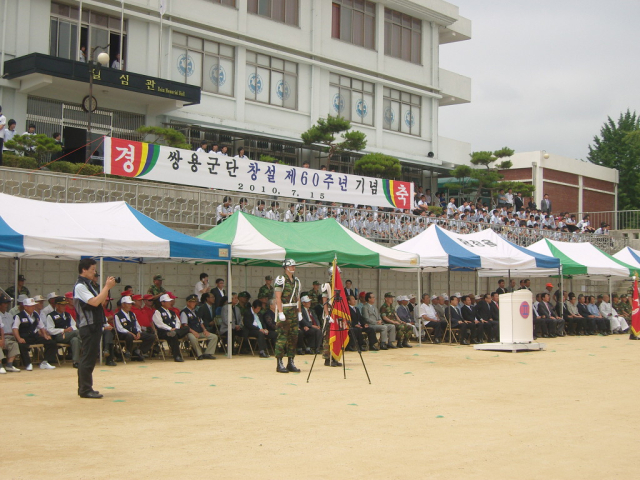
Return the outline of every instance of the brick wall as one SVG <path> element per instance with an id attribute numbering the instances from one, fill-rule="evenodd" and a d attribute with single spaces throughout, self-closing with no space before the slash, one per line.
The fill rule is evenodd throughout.
<path id="1" fill-rule="evenodd" d="M 615 192 L 615 183 L 605 181 L 598 179 L 583 177 L 583 188 L 592 188 L 609 192 Z"/>
<path id="2" fill-rule="evenodd" d="M 579 198 L 578 199 L 579 190 L 577 186 L 573 187 L 543 182 L 543 194 L 548 194 L 552 204 L 552 211 L 555 215 L 561 212 L 576 212 L 578 208 L 578 204 Z"/>
<path id="3" fill-rule="evenodd" d="M 578 175 L 545 168 L 543 171 L 543 180 L 550 180 L 577 185 L 579 184 Z"/>
<path id="4" fill-rule="evenodd" d="M 517 169 L 513 169 L 501 170 L 500 173 L 504 176 L 504 180 L 509 181 L 519 181 L 525 179 L 532 179 L 532 168 L 519 168 Z"/>
<path id="5" fill-rule="evenodd" d="M 583 190 L 583 211 L 589 212 L 606 211 L 615 210 L 615 196 L 599 192 L 596 192 L 588 190 Z M 612 220 L 604 220 L 610 222 Z"/>

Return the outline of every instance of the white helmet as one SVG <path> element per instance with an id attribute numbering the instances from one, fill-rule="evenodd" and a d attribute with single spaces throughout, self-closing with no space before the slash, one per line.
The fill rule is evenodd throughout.
<path id="1" fill-rule="evenodd" d="M 328 271 L 328 275 L 331 276 L 333 275 L 333 266 L 332 266 L 330 267 L 329 267 Z M 339 273 L 341 274 L 342 272 L 340 268 L 341 267 L 337 267 Z"/>
<path id="2" fill-rule="evenodd" d="M 291 259 L 285 259 L 282 264 L 284 268 L 292 266 L 296 266 L 296 264 L 295 260 Z"/>

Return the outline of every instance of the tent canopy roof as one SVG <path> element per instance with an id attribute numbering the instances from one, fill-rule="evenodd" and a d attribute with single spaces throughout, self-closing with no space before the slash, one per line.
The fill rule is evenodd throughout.
<path id="1" fill-rule="evenodd" d="M 227 244 L 216 244 L 192 237 L 173 230 L 149 218 L 123 202 L 94 203 L 90 204 L 73 203 L 51 203 L 0 194 L 0 256 L 9 257 L 75 259 L 83 257 L 101 257 L 126 260 L 134 259 L 138 261 L 171 260 L 177 261 L 206 260 L 229 261 L 231 247 Z"/>
<path id="2" fill-rule="evenodd" d="M 489 228 L 482 231 L 469 234 L 459 234 L 443 229 L 436 225 L 432 225 L 419 235 L 393 248 L 399 250 L 420 254 L 420 266 L 438 271 L 450 269 L 454 270 L 509 271 L 522 275 L 541 276 L 557 273 L 560 263 L 556 258 L 531 252 L 504 239 Z"/>
<path id="3" fill-rule="evenodd" d="M 596 247 L 592 244 L 586 242 L 582 243 L 562 242 L 547 239 L 543 239 L 528 247 L 528 250 L 545 255 L 552 255 L 560 260 L 562 264 L 563 275 L 568 276 L 604 276 L 629 277 L 636 268 L 622 261 L 607 254 Z"/>
<path id="4" fill-rule="evenodd" d="M 396 251 L 365 239 L 345 228 L 333 219 L 310 222 L 291 223 L 274 221 L 257 217 L 240 212 L 236 212 L 221 224 L 198 236 L 201 239 L 231 244 L 233 263 L 260 265 L 280 265 L 285 258 L 291 258 L 302 264 L 321 265 L 330 264 L 337 255 L 338 264 L 344 267 L 374 267 L 389 268 L 394 267 L 415 268 L 418 264 L 418 257 L 414 254 Z"/>

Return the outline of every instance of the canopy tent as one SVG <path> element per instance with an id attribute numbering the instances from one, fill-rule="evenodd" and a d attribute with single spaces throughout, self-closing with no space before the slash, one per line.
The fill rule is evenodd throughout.
<path id="1" fill-rule="evenodd" d="M 220 243 L 216 244 L 189 236 L 173 230 L 149 218 L 123 202 L 82 204 L 52 203 L 0 194 L 0 257 L 75 259 L 86 257 L 97 257 L 124 260 L 134 259 L 141 262 L 162 260 L 185 261 L 198 259 L 226 261 L 230 260 L 230 245 Z"/>
<path id="2" fill-rule="evenodd" d="M 533 252 L 544 255 L 551 255 L 560 260 L 562 264 L 562 271 L 564 276 L 593 276 L 616 277 L 629 277 L 637 268 L 605 253 L 590 243 L 576 243 L 555 241 L 547 239 L 542 239 L 527 248 Z"/>
<path id="3" fill-rule="evenodd" d="M 480 275 L 496 275 L 495 270 L 516 273 L 529 276 L 543 276 L 557 274 L 560 262 L 552 257 L 531 252 L 508 241 L 499 236 L 491 229 L 486 229 L 482 231 L 469 234 L 460 234 L 448 231 L 436 225 L 431 225 L 425 231 L 409 240 L 392 248 L 401 251 L 415 253 L 420 256 L 420 267 L 432 271 L 471 271 L 478 270 Z"/>
<path id="4" fill-rule="evenodd" d="M 338 264 L 342 267 L 403 268 L 414 268 L 418 266 L 418 255 L 411 253 L 396 251 L 365 239 L 345 228 L 332 218 L 319 221 L 295 223 L 279 222 L 250 215 L 240 212 L 236 212 L 220 225 L 198 236 L 200 239 L 230 244 L 232 248 L 232 263 L 263 266 L 278 265 L 286 258 L 291 258 L 300 264 L 321 265 L 329 265 L 337 255 Z"/>
<path id="5" fill-rule="evenodd" d="M 621 250 L 617 253 L 613 255 L 613 259 L 614 258 L 627 264 L 633 267 L 635 271 L 640 273 L 640 251 L 632 249 L 632 248 L 627 246 Z"/>

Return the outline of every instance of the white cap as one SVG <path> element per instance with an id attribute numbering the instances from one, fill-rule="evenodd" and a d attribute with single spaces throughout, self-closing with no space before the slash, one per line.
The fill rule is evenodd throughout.
<path id="1" fill-rule="evenodd" d="M 449 301 L 449 298 L 447 294 L 443 294 L 442 297 L 443 297 L 445 301 Z"/>
<path id="2" fill-rule="evenodd" d="M 431 300 L 437 299 L 439 297 L 436 295 L 432 295 L 431 298 Z"/>
<path id="3" fill-rule="evenodd" d="M 304 303 L 309 302 L 311 301 L 309 297 L 307 295 L 303 295 L 305 296 L 302 296 L 301 301 L 302 302 Z"/>
<path id="4" fill-rule="evenodd" d="M 172 298 L 167 294 L 163 294 L 159 299 L 160 302 L 168 302 L 172 301 Z"/>
<path id="5" fill-rule="evenodd" d="M 18 303 L 22 303 L 29 298 L 27 295 L 22 294 L 18 296 L 17 301 Z"/>
<path id="6" fill-rule="evenodd" d="M 123 303 L 133 304 L 134 303 L 130 296 L 125 296 L 121 298 L 120 302 Z"/>
<path id="7" fill-rule="evenodd" d="M 35 306 L 36 304 L 35 300 L 32 298 L 27 298 L 23 300 L 22 305 L 25 306 Z"/>
<path id="8" fill-rule="evenodd" d="M 417 298 L 416 297 L 416 295 L 415 294 L 411 294 L 408 296 L 409 300 Z"/>
<path id="9" fill-rule="evenodd" d="M 46 299 L 40 295 L 37 295 L 33 297 L 34 301 L 38 302 L 43 301 Z"/>
<path id="10" fill-rule="evenodd" d="M 455 292 L 454 295 L 455 296 L 459 298 L 462 296 L 460 292 Z"/>
<path id="11" fill-rule="evenodd" d="M 56 293 L 57 292 L 50 292 L 52 293 L 48 293 L 46 299 L 47 297 L 47 301 L 48 300 L 52 299 L 58 296 Z"/>

